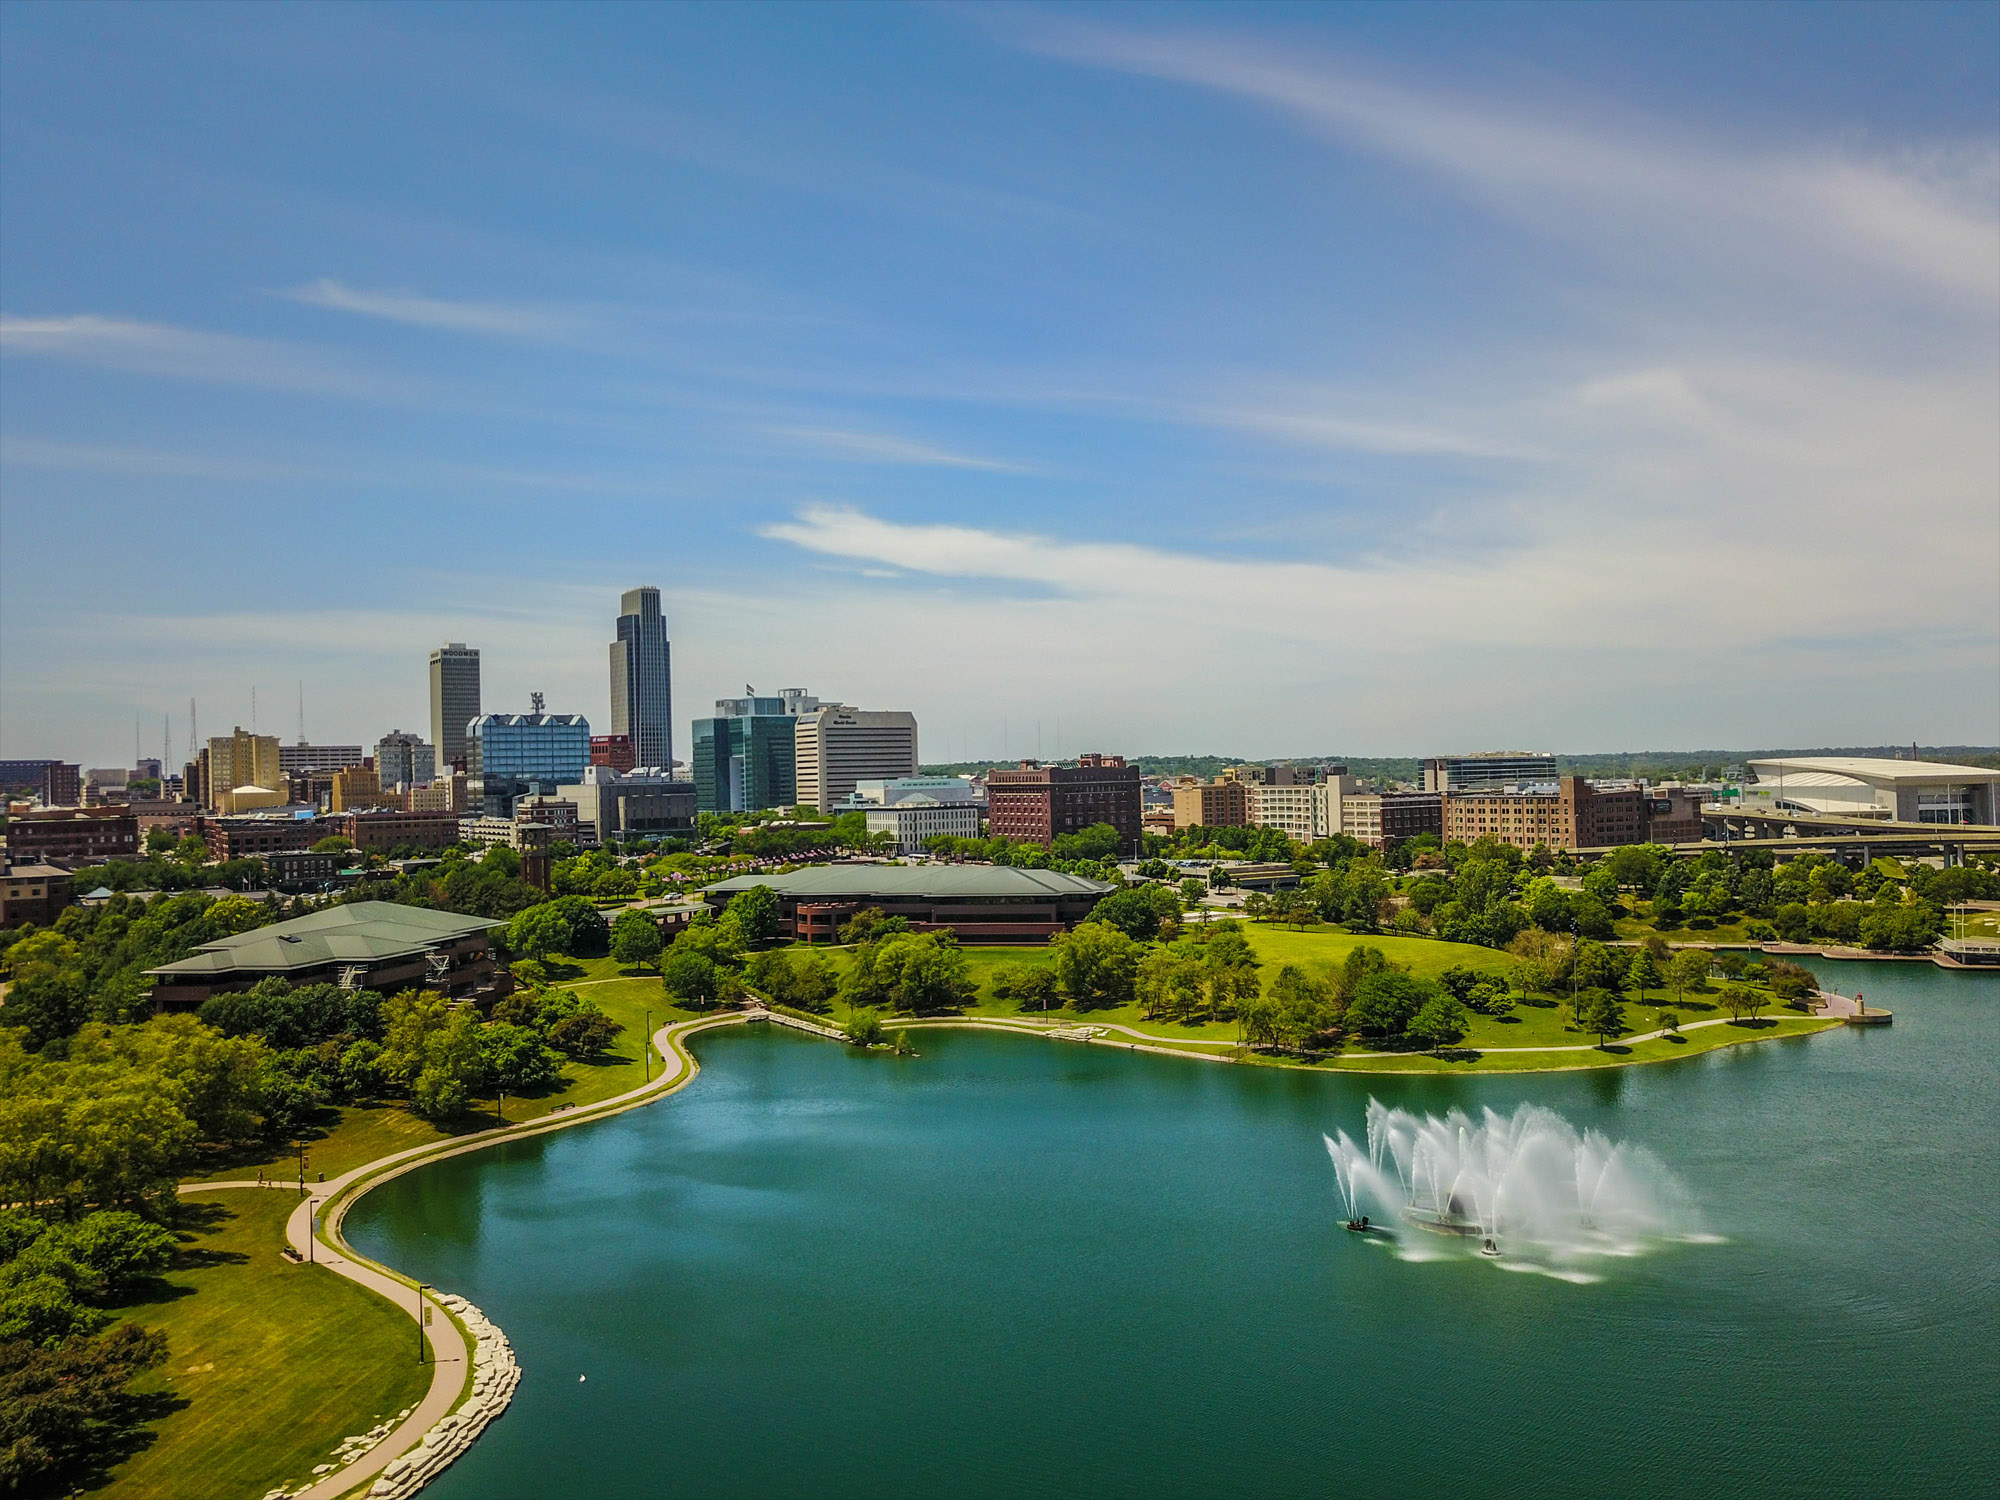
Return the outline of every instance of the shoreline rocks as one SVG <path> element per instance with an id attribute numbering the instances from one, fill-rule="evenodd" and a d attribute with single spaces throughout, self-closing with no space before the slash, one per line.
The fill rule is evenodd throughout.
<path id="1" fill-rule="evenodd" d="M 367 1492 L 369 1500 L 407 1500 L 442 1472 L 469 1448 L 488 1424 L 504 1412 L 520 1379 L 520 1367 L 502 1330 L 465 1299 L 454 1294 L 439 1294 L 436 1300 L 455 1315 L 475 1341 L 472 1390 L 457 1407 L 438 1421 L 417 1446 L 393 1460 Z"/>

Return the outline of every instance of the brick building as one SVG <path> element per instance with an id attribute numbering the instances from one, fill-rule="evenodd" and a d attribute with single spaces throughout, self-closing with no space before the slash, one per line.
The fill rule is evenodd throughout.
<path id="1" fill-rule="evenodd" d="M 321 837 L 337 833 L 350 839 L 357 850 L 368 852 L 386 852 L 397 848 L 444 849 L 458 841 L 458 815 L 449 811 L 410 811 L 389 808 L 353 811 L 321 819 Z"/>
<path id="2" fill-rule="evenodd" d="M 38 797 L 45 807 L 65 807 L 77 805 L 81 799 L 82 777 L 80 766 L 49 759 L 27 759 L 23 760 L 0 760 L 0 792 Z"/>
<path id="3" fill-rule="evenodd" d="M 1581 777 L 1566 776 L 1556 783 L 1444 793 L 1444 837 L 1449 841 L 1470 843 L 1484 836 L 1525 850 L 1541 843 L 1553 851 L 1643 843 L 1650 838 L 1652 801 L 1642 783 L 1595 785 Z"/>
<path id="4" fill-rule="evenodd" d="M 0 871 L 0 928 L 11 928 L 31 922 L 40 927 L 48 927 L 74 899 L 71 872 L 46 863 L 36 861 L 10 864 Z"/>
<path id="5" fill-rule="evenodd" d="M 217 861 L 264 856 L 281 851 L 308 850 L 318 840 L 341 830 L 327 825 L 327 820 L 286 815 L 271 816 L 241 815 L 202 818 L 197 831 L 207 845 L 211 859 Z"/>
<path id="6" fill-rule="evenodd" d="M 11 813 L 5 836 L 10 857 L 20 861 L 53 861 L 72 864 L 94 862 L 112 858 L 137 859 L 139 847 L 138 819 L 126 806 L 110 805 L 99 808 L 57 807 Z"/>
<path id="7" fill-rule="evenodd" d="M 1078 833 L 1095 824 L 1106 823 L 1118 831 L 1121 855 L 1138 855 L 1142 830 L 1140 776 L 1136 767 L 1127 766 L 1122 756 L 1082 755 L 1074 766 L 1048 766 L 1026 759 L 1015 769 L 990 771 L 987 781 L 988 823 L 990 834 L 1051 847 L 1056 837 Z"/>
<path id="8" fill-rule="evenodd" d="M 621 773 L 631 772 L 636 766 L 636 753 L 631 735 L 626 734 L 592 736 L 590 743 L 590 765 L 608 767 Z"/>

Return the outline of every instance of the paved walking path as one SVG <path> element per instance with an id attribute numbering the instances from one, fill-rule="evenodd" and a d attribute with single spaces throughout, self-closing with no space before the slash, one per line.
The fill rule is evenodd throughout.
<path id="1" fill-rule="evenodd" d="M 675 1092 L 690 1082 L 700 1068 L 682 1040 L 695 1031 L 745 1022 L 749 1014 L 728 1012 L 670 1024 L 656 1031 L 651 1041 L 662 1058 L 678 1059 L 681 1067 L 635 1089 L 575 1110 L 401 1151 L 355 1168 L 330 1181 L 308 1184 L 309 1194 L 290 1215 L 286 1230 L 288 1243 L 300 1255 L 384 1297 L 417 1320 L 421 1304 L 436 1309 L 428 1329 L 436 1365 L 430 1389 L 408 1417 L 363 1456 L 295 1495 L 295 1500 L 334 1500 L 370 1483 L 396 1458 L 416 1445 L 465 1396 L 470 1378 L 470 1347 L 456 1321 L 430 1296 L 420 1299 L 413 1283 L 352 1254 L 340 1233 L 340 1219 L 365 1190 L 432 1161 L 606 1117 Z M 182 1194 L 266 1186 L 255 1181 L 182 1183 Z M 333 1209 L 315 1236 L 314 1219 L 328 1203 Z M 267 1185 L 297 1191 L 295 1186 L 281 1182 Z"/>

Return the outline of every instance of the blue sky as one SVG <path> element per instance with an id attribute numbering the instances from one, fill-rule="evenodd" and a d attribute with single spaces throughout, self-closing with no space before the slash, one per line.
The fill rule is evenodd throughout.
<path id="1" fill-rule="evenodd" d="M 425 654 L 447 637 L 483 647 L 489 708 L 549 704 L 607 719 L 606 646 L 620 589 L 658 583 L 675 637 L 677 728 L 747 682 L 917 712 L 931 758 L 1063 750 L 1370 755 L 1508 746 L 1591 749 L 2000 740 L 2000 6 L 803 7 L 33 6 L 11 3 L 0 44 L 0 751 L 116 763 L 185 736 L 190 695 L 208 734 L 241 722 L 292 735 L 303 680 L 309 737 L 336 741 L 425 726 Z"/>

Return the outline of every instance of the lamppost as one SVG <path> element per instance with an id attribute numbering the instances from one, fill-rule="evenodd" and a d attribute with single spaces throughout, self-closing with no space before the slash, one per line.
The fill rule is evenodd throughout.
<path id="1" fill-rule="evenodd" d="M 291 1143 L 298 1154 L 298 1176 L 299 1192 L 301 1197 L 306 1196 L 305 1175 L 307 1160 L 306 1143 L 300 1139 L 296 1139 Z"/>
<path id="2" fill-rule="evenodd" d="M 650 1008 L 644 1011 L 645 1025 L 642 1037 L 642 1058 L 645 1068 L 645 1082 L 650 1085 L 650 1059 L 652 1047 L 651 1039 Z"/>
<path id="3" fill-rule="evenodd" d="M 504 1113 L 504 1087 L 496 1087 L 496 1118 L 499 1124 L 504 1126 L 505 1122 Z"/>
<path id="4" fill-rule="evenodd" d="M 416 1283 L 417 1358 L 417 1362 L 422 1363 L 424 1358 L 424 1328 L 429 1319 L 429 1309 L 424 1300 L 423 1293 L 434 1289 L 431 1284 Z"/>

